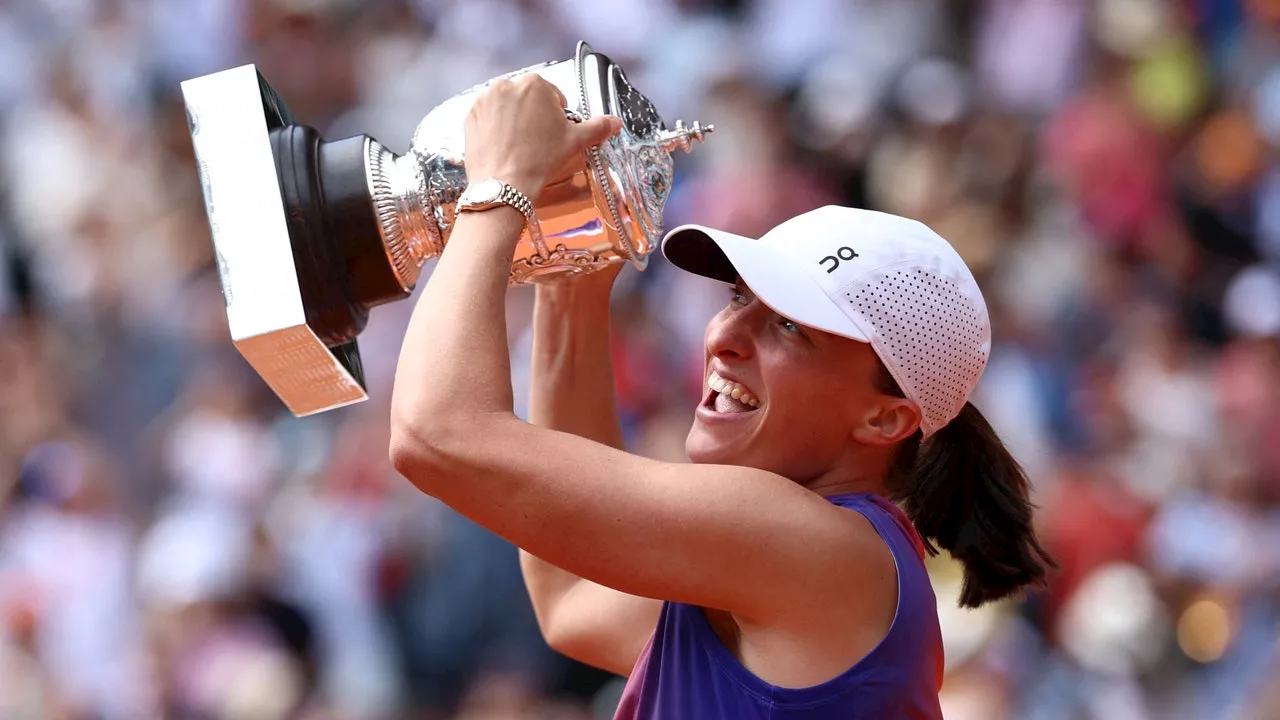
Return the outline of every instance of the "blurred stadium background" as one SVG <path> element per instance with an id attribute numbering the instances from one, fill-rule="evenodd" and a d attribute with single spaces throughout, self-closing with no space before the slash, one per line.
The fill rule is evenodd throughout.
<path id="1" fill-rule="evenodd" d="M 0 719 L 176 718 L 206 720 L 581 719 L 610 717 L 619 682 L 559 658 L 540 642 L 511 547 L 413 491 L 387 464 L 386 396 L 411 302 L 380 308 L 362 342 L 375 400 L 303 421 L 287 416 L 230 346 L 178 86 L 180 80 L 254 61 L 299 115 L 332 139 L 365 132 L 403 153 L 419 117 L 469 84 L 536 62 L 567 58 L 580 38 L 621 62 L 667 118 L 717 123 L 717 133 L 681 164 L 666 224 L 697 221 L 752 235 L 795 213 L 833 201 L 919 217 L 950 238 L 979 274 L 996 323 L 995 350 L 977 400 L 1033 476 L 1042 532 L 1063 566 L 1046 593 L 976 613 L 955 610 L 956 569 L 942 560 L 934 568 L 949 657 L 944 703 L 948 719 L 1076 720 L 1280 718 L 1280 162 L 1280 3 L 1273 0 L 0 0 Z M 655 259 L 647 273 L 625 272 L 617 293 L 616 362 L 628 439 L 636 452 L 678 460 L 699 387 L 702 325 L 727 297 Z M 517 391 L 524 387 L 531 292 L 510 293 Z"/>

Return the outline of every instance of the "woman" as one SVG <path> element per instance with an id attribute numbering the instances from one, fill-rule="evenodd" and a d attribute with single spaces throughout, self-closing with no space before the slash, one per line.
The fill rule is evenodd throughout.
<path id="1" fill-rule="evenodd" d="M 692 464 L 666 464 L 622 451 L 608 355 L 607 298 L 615 270 L 538 288 L 531 424 L 514 417 L 504 307 L 509 263 L 526 220 L 518 194 L 506 190 L 506 202 L 462 202 L 453 235 L 418 303 L 402 348 L 393 396 L 391 457 L 397 469 L 417 487 L 522 548 L 522 567 L 543 633 L 553 648 L 587 663 L 631 677 L 617 717 L 709 720 L 763 718 L 937 718 L 943 656 L 934 597 L 922 562 L 926 549 L 941 545 L 965 565 L 962 605 L 975 607 L 1042 580 L 1048 559 L 1033 536 L 1026 478 L 967 398 L 984 368 L 990 341 L 985 307 L 971 274 L 947 243 L 918 223 L 879 213 L 828 207 L 797 217 L 756 241 L 702 228 L 679 228 L 664 241 L 667 258 L 684 269 L 735 284 L 725 310 L 711 321 L 706 332 L 706 394 L 686 443 Z M 498 83 L 479 98 L 466 124 L 467 171 L 474 187 L 507 186 L 530 199 L 574 156 L 619 130 L 617 119 L 599 116 L 576 126 L 565 121 L 561 94 L 539 77 Z"/>

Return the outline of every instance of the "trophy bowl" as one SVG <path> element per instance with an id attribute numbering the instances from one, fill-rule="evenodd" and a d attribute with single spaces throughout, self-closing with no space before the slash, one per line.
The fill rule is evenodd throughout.
<path id="1" fill-rule="evenodd" d="M 367 134 L 327 142 L 315 129 L 299 122 L 253 64 L 184 81 L 181 86 L 233 344 L 293 414 L 304 416 L 362 401 L 369 397 L 357 341 L 373 307 L 410 296 L 425 261 L 443 252 L 454 224 L 456 202 L 466 187 L 463 124 L 477 95 L 489 82 L 469 89 L 436 106 L 417 126 L 408 153 L 399 157 Z M 662 236 L 662 214 L 673 180 L 675 150 L 688 151 L 713 128 L 679 122 L 669 130 L 649 100 L 630 84 L 623 69 L 582 42 L 569 60 L 544 63 L 500 76 L 510 79 L 533 71 L 558 87 L 568 101 L 567 114 L 585 118 L 607 113 L 622 118 L 624 128 L 547 184 L 534 207 L 543 238 L 538 243 L 525 230 L 512 260 L 511 284 L 529 284 L 627 261 L 642 270 Z"/>

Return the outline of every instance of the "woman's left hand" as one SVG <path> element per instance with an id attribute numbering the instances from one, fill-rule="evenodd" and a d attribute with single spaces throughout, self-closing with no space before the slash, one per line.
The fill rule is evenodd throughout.
<path id="1" fill-rule="evenodd" d="M 559 89 L 536 73 L 529 73 L 514 81 L 503 79 L 496 80 L 477 98 L 465 122 L 465 166 L 469 182 L 493 176 L 510 184 L 534 201 L 545 185 L 578 154 L 614 135 L 622 126 L 621 119 L 610 115 L 597 116 L 580 123 L 571 122 L 565 115 L 565 99 Z"/>

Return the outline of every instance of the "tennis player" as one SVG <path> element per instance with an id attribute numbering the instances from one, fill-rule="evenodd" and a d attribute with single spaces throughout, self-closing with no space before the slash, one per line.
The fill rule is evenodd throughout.
<path id="1" fill-rule="evenodd" d="M 567 656 L 630 677 L 616 718 L 678 720 L 938 718 L 944 658 L 935 600 L 923 559 L 935 546 L 948 550 L 965 567 L 961 605 L 976 607 L 1041 581 L 1051 561 L 1034 537 L 1026 476 L 968 399 L 983 372 L 991 343 L 988 314 L 973 276 L 947 242 L 920 223 L 881 213 L 829 206 L 793 218 L 756 240 L 701 227 L 677 228 L 665 238 L 663 252 L 676 267 L 726 283 L 726 307 L 710 321 L 705 334 L 705 391 L 686 442 L 691 464 L 660 462 L 624 452 L 616 410 L 609 349 L 608 296 L 616 269 L 538 287 L 530 423 L 514 416 L 504 301 L 510 264 L 530 203 L 558 168 L 621 129 L 615 117 L 567 123 L 561 93 L 537 76 L 496 84 L 479 98 L 466 123 L 467 173 L 473 186 L 503 187 L 499 201 L 463 198 L 453 234 L 415 309 L 400 355 L 393 396 L 391 457 L 396 468 L 417 487 L 518 546 L 529 591 L 545 638 Z"/>

